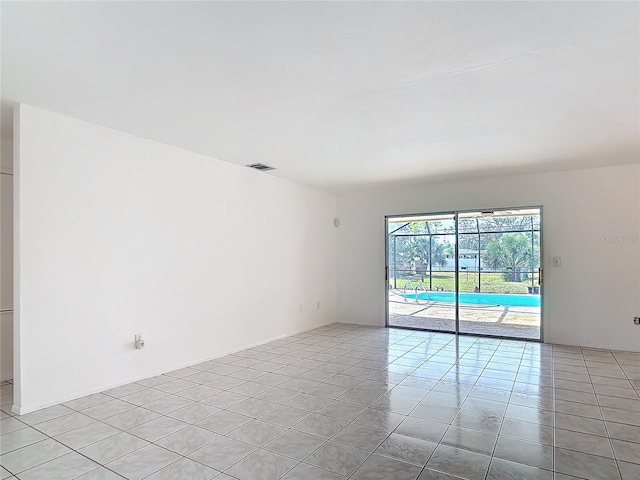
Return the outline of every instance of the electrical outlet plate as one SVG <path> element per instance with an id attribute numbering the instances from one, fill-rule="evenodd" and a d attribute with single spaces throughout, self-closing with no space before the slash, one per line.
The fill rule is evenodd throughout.
<path id="1" fill-rule="evenodd" d="M 634 317 L 634 324 L 639 325 L 640 325 L 640 317 Z"/>

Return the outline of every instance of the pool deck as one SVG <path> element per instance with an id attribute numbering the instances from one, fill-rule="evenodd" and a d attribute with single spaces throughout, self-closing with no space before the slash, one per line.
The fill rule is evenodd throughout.
<path id="1" fill-rule="evenodd" d="M 540 307 L 466 305 L 461 303 L 459 310 L 460 316 L 460 331 L 466 333 L 529 339 L 540 339 Z M 389 325 L 394 326 L 428 329 L 432 330 L 453 331 L 455 322 L 455 305 L 450 303 L 425 301 L 417 303 L 413 299 L 405 300 L 401 292 L 390 290 L 389 295 Z"/>

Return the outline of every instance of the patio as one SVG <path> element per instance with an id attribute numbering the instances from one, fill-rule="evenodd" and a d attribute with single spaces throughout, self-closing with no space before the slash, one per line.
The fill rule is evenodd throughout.
<path id="1" fill-rule="evenodd" d="M 460 317 L 460 333 L 466 333 L 507 337 L 513 337 L 536 340 L 540 338 L 540 311 L 539 307 L 460 305 L 459 311 Z M 433 302 L 417 303 L 413 300 L 406 301 L 401 292 L 390 290 L 389 295 L 389 326 L 417 328 L 432 330 L 451 331 L 455 330 L 455 305 L 451 303 Z"/>

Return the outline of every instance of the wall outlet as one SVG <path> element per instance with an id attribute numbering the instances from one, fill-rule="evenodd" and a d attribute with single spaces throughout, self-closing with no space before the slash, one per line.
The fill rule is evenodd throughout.
<path id="1" fill-rule="evenodd" d="M 303 305 L 301 303 L 299 306 L 299 310 L 301 313 L 303 309 Z"/>
<path id="2" fill-rule="evenodd" d="M 136 334 L 134 338 L 134 344 L 136 349 L 141 349 L 145 347 L 145 341 L 142 336 L 142 334 Z"/>
<path id="3" fill-rule="evenodd" d="M 634 324 L 639 325 L 640 325 L 640 317 L 634 317 Z"/>
<path id="4" fill-rule="evenodd" d="M 317 309 L 320 309 L 320 301 L 318 301 L 317 304 Z"/>

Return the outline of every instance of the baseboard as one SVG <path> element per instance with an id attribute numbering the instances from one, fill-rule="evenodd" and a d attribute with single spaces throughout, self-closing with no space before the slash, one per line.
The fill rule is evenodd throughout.
<path id="1" fill-rule="evenodd" d="M 22 407 L 14 405 L 10 410 L 17 415 L 23 415 L 37 411 L 46 408 L 64 403 L 125 385 L 148 378 L 168 373 L 177 370 L 220 358 L 232 354 L 295 335 L 303 333 L 327 326 L 337 322 L 331 321 L 309 328 L 307 328 L 276 336 L 264 340 L 226 351 L 213 357 L 204 358 L 194 362 L 189 362 L 185 364 L 179 364 L 169 369 L 164 369 L 161 371 L 155 371 L 139 376 L 131 377 L 125 381 L 121 381 L 103 386 L 97 389 L 92 389 L 54 400 L 54 401 L 39 405 Z"/>

